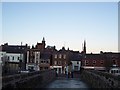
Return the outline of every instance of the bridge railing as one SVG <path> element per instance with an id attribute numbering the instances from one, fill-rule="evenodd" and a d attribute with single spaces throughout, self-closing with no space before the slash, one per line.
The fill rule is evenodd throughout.
<path id="1" fill-rule="evenodd" d="M 53 80 L 56 76 L 56 74 L 54 70 L 44 70 L 42 71 L 36 71 L 28 73 L 23 73 L 14 75 L 10 75 L 8 76 L 2 77 L 2 89 L 11 88 L 33 88 L 39 83 L 40 83 L 40 87 L 43 87 L 45 83 L 48 83 Z"/>
<path id="2" fill-rule="evenodd" d="M 93 88 L 120 88 L 120 80 L 118 80 L 118 78 L 119 76 L 110 75 L 109 73 L 101 72 L 102 71 L 88 70 L 83 70 L 82 75 L 81 73 L 81 78 L 87 82 L 89 84 L 91 84 L 89 85 Z"/>

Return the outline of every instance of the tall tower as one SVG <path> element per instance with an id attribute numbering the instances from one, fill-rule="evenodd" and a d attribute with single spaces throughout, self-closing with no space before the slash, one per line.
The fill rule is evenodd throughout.
<path id="1" fill-rule="evenodd" d="M 46 46 L 45 42 L 45 38 L 43 36 L 42 44 L 44 49 L 45 49 L 45 44 Z"/>
<path id="2" fill-rule="evenodd" d="M 84 39 L 84 43 L 83 50 L 84 54 L 86 54 L 86 41 Z"/>

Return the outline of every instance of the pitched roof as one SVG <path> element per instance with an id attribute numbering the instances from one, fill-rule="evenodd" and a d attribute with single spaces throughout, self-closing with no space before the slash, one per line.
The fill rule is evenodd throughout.
<path id="1" fill-rule="evenodd" d="M 41 59 L 46 59 L 44 60 L 49 59 L 51 58 L 51 54 L 49 53 L 41 53 Z"/>
<path id="2" fill-rule="evenodd" d="M 78 52 L 72 52 L 70 56 L 70 60 L 73 61 L 80 61 L 82 59 L 82 55 Z"/>
<path id="3" fill-rule="evenodd" d="M 86 53 L 85 58 L 92 59 L 99 59 L 97 58 L 101 59 L 104 57 L 100 54 L 87 54 Z"/>
<path id="4" fill-rule="evenodd" d="M 8 53 L 23 53 L 27 48 L 26 44 L 25 46 L 17 45 L 2 45 L 1 48 L 2 46 L 2 51 L 4 51 Z"/>

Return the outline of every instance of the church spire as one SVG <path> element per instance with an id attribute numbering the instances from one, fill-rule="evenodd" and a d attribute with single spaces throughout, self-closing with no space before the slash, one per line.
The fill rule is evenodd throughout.
<path id="1" fill-rule="evenodd" d="M 83 52 L 86 54 L 86 41 L 84 40 Z"/>

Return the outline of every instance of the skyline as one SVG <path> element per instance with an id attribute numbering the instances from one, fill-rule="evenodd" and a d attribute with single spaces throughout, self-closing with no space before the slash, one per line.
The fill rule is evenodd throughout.
<path id="1" fill-rule="evenodd" d="M 76 2 L 68 3 L 41 3 L 43 2 L 35 3 L 28 3 L 30 2 L 24 3 L 17 3 L 13 2 L 15 3 L 3 3 L 2 6 L 2 24 L 3 22 L 2 28 L 3 26 L 2 33 L 2 44 L 8 42 L 8 44 L 19 44 L 22 42 L 31 46 L 36 44 L 37 42 L 41 42 L 43 37 L 45 37 L 46 43 L 46 45 L 56 46 L 57 49 L 61 49 L 63 45 L 67 49 L 69 46 L 70 50 L 73 50 L 82 51 L 82 44 L 86 39 L 86 44 L 87 52 L 98 52 L 102 51 L 109 52 L 117 52 L 118 50 L 118 7 L 117 2 L 104 2 L 100 3 L 94 2 L 89 2 L 82 3 L 84 2 L 74 3 Z"/>

